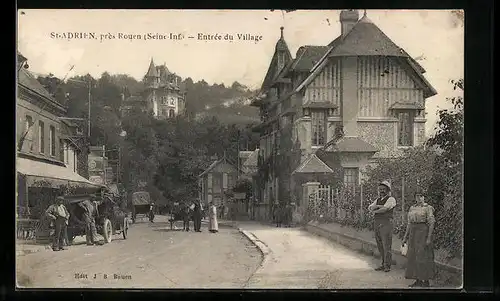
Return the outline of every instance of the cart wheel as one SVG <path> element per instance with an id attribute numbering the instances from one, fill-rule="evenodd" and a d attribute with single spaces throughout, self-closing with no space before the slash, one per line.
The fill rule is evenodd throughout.
<path id="1" fill-rule="evenodd" d="M 105 243 L 109 243 L 112 241 L 113 229 L 111 222 L 109 219 L 105 218 L 103 224 L 103 235 Z"/>
<path id="2" fill-rule="evenodd" d="M 126 218 L 124 218 L 122 228 L 123 226 L 122 232 L 124 240 L 125 239 L 127 239 L 128 233 L 128 219 Z"/>

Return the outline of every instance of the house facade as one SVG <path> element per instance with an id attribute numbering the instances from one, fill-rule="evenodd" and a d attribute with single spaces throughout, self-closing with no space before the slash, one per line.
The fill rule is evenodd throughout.
<path id="1" fill-rule="evenodd" d="M 261 134 L 259 158 L 259 181 L 258 202 L 264 205 L 258 214 L 261 219 L 269 219 L 272 214 L 272 206 L 278 202 L 294 203 L 300 207 L 304 205 L 303 194 L 307 182 L 325 184 L 333 179 L 354 186 L 361 182 L 365 168 L 379 159 L 400 156 L 404 149 L 422 143 L 425 138 L 425 100 L 437 93 L 423 76 L 425 69 L 392 41 L 365 15 L 360 19 L 357 10 L 345 10 L 340 13 L 341 35 L 325 46 L 301 46 L 293 59 L 284 38 L 283 27 L 259 95 L 251 104 L 260 108 L 261 124 L 254 129 Z"/>
<path id="2" fill-rule="evenodd" d="M 66 108 L 55 100 L 52 96 L 25 67 L 27 59 L 18 52 L 16 115 L 16 131 L 17 153 L 16 163 L 17 179 L 17 191 L 18 211 L 29 212 L 33 213 L 36 218 L 54 200 L 56 195 L 69 192 L 65 188 L 72 187 L 80 192 L 88 190 L 101 189 L 80 175 L 78 171 L 85 173 L 82 169 L 78 169 L 79 164 L 78 159 L 81 152 L 75 139 L 79 134 L 69 129 L 76 126 L 62 121 L 66 113 Z"/>
<path id="3" fill-rule="evenodd" d="M 204 172 L 199 175 L 199 198 L 203 204 L 207 205 L 213 201 L 216 206 L 227 205 L 228 201 L 228 194 L 236 183 L 238 176 L 238 169 L 224 157 L 224 158 L 214 161 Z"/>
<path id="4" fill-rule="evenodd" d="M 146 87 L 143 97 L 149 110 L 159 119 L 173 118 L 173 117 L 185 114 L 185 94 L 179 87 L 180 78 L 169 71 L 165 64 L 163 65 L 155 66 L 152 58 L 147 72 L 144 78 L 144 83 Z"/>
<path id="5" fill-rule="evenodd" d="M 143 79 L 144 89 L 140 95 L 132 95 L 126 98 L 122 95 L 122 103 L 120 110 L 122 117 L 127 115 L 134 109 L 138 109 L 144 112 L 151 112 L 158 119 L 162 119 L 173 118 L 180 115 L 185 115 L 186 111 L 186 101 L 185 92 L 181 84 L 181 78 L 174 73 L 170 72 L 165 64 L 156 66 L 152 58 L 151 60 L 148 69 Z"/>

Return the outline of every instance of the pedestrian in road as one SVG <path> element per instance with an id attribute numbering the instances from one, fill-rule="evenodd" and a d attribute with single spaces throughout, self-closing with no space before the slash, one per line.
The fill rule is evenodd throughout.
<path id="1" fill-rule="evenodd" d="M 391 271 L 392 257 L 391 249 L 392 245 L 393 219 L 393 210 L 396 205 L 396 199 L 390 195 L 391 185 L 388 181 L 383 181 L 378 185 L 379 197 L 368 206 L 368 210 L 374 214 L 374 229 L 376 242 L 382 261 L 381 265 L 374 270 L 387 272 Z"/>
<path id="2" fill-rule="evenodd" d="M 83 211 L 82 218 L 85 224 L 86 244 L 90 246 L 95 245 L 100 245 L 98 240 L 95 222 L 95 216 L 97 212 L 97 203 L 94 201 L 86 200 L 78 204 Z"/>
<path id="3" fill-rule="evenodd" d="M 153 201 L 150 205 L 149 212 L 149 221 L 152 223 L 154 223 L 154 215 L 155 217 L 154 211 L 155 205 Z"/>
<path id="4" fill-rule="evenodd" d="M 216 206 L 212 203 L 214 202 L 210 202 L 208 215 L 209 221 L 209 231 L 212 233 L 217 233 L 218 231 L 217 211 Z"/>
<path id="5" fill-rule="evenodd" d="M 181 213 L 183 220 L 183 231 L 185 231 L 189 232 L 189 225 L 190 221 L 191 213 L 190 207 L 186 204 L 184 204 L 182 210 L 181 209 Z"/>
<path id="6" fill-rule="evenodd" d="M 415 279 L 416 281 L 408 287 L 430 287 L 429 280 L 434 279 L 435 273 L 434 250 L 432 240 L 432 236 L 435 224 L 434 209 L 432 206 L 425 203 L 423 194 L 419 192 L 415 194 L 415 204 L 411 206 L 408 212 L 408 220 L 405 234 L 403 240 L 403 244 L 408 243 L 407 260 L 405 279 Z"/>
<path id="7" fill-rule="evenodd" d="M 53 238 L 52 248 L 54 252 L 55 251 L 65 250 L 64 245 L 65 233 L 67 225 L 67 221 L 69 220 L 70 214 L 69 212 L 63 203 L 65 199 L 61 196 L 56 198 L 56 203 L 49 206 L 47 210 L 46 209 L 46 214 L 51 221 L 54 225 L 55 231 Z"/>
<path id="8" fill-rule="evenodd" d="M 194 227 L 196 232 L 202 232 L 201 229 L 202 210 L 202 206 L 200 200 L 196 200 L 194 203 L 193 216 Z"/>

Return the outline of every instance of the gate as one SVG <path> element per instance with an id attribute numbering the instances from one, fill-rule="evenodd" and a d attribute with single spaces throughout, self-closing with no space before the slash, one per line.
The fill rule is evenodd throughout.
<path id="1" fill-rule="evenodd" d="M 330 215 L 334 211 L 336 200 L 339 192 L 332 187 L 328 185 L 319 185 L 316 190 L 313 191 L 309 196 L 309 207 L 311 214 L 317 218 L 321 216 L 326 217 Z"/>

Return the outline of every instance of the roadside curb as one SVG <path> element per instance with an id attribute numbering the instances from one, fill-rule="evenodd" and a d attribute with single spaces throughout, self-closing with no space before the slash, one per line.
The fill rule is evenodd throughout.
<path id="1" fill-rule="evenodd" d="M 311 224 L 305 224 L 304 229 L 308 232 L 340 244 L 348 248 L 374 257 L 379 258 L 378 249 L 376 244 L 354 236 L 325 229 L 317 225 Z M 440 282 L 460 287 L 461 286 L 462 270 L 458 268 L 445 264 L 439 262 L 435 262 L 437 273 L 437 278 Z M 393 263 L 399 268 L 405 268 L 406 264 L 406 257 L 402 255 L 399 250 L 392 250 Z"/>
<path id="2" fill-rule="evenodd" d="M 229 222 L 223 222 L 218 224 L 221 225 L 230 227 L 235 228 L 247 238 L 252 244 L 256 246 L 259 251 L 262 255 L 262 260 L 259 266 L 249 279 L 247 281 L 245 287 L 247 287 L 253 282 L 253 278 L 257 276 L 259 273 L 266 265 L 272 257 L 272 250 L 268 246 L 252 233 L 243 229 L 239 227 L 237 222 L 231 221 Z"/>

